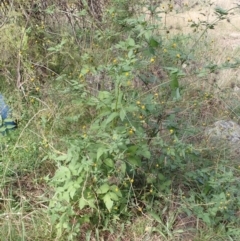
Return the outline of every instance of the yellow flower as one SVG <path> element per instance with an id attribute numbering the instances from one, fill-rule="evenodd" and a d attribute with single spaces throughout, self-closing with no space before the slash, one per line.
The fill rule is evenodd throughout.
<path id="1" fill-rule="evenodd" d="M 127 76 L 129 76 L 129 73 L 127 72 L 124 74 Z"/>
<path id="2" fill-rule="evenodd" d="M 37 87 L 34 89 L 38 92 L 40 88 L 38 87 Z"/>
<path id="3" fill-rule="evenodd" d="M 163 49 L 163 52 L 166 53 L 167 51 L 167 49 Z"/>
<path id="4" fill-rule="evenodd" d="M 153 58 L 151 58 L 150 61 L 152 63 L 156 60 Z"/>
<path id="5" fill-rule="evenodd" d="M 175 43 L 173 43 L 172 47 L 175 48 L 176 48 L 177 44 Z"/>
<path id="6" fill-rule="evenodd" d="M 177 54 L 176 57 L 179 58 L 181 57 L 180 54 Z"/>
<path id="7" fill-rule="evenodd" d="M 133 134 L 133 130 L 131 128 L 129 131 L 130 136 L 131 135 Z"/>
<path id="8" fill-rule="evenodd" d="M 137 101 L 136 104 L 139 105 L 142 103 L 139 101 Z"/>
<path id="9" fill-rule="evenodd" d="M 131 81 L 129 79 L 127 82 L 128 87 L 129 86 L 131 85 Z"/>
<path id="10" fill-rule="evenodd" d="M 134 181 L 134 179 L 130 179 L 130 182 L 133 183 Z"/>
<path id="11" fill-rule="evenodd" d="M 175 131 L 172 129 L 169 130 L 171 134 Z"/>
<path id="12" fill-rule="evenodd" d="M 144 111 L 145 107 L 143 104 L 141 107 Z"/>

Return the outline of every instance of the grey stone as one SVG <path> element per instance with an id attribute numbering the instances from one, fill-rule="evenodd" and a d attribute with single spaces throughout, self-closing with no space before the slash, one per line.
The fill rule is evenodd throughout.
<path id="1" fill-rule="evenodd" d="M 240 149 L 240 125 L 235 122 L 231 120 L 219 120 L 214 123 L 213 126 L 209 127 L 205 130 L 205 134 L 210 142 L 216 147 L 221 148 L 229 149 L 231 153 L 238 154 Z"/>

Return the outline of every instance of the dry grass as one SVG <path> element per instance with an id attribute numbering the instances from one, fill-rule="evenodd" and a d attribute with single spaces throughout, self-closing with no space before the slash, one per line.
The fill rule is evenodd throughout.
<path id="1" fill-rule="evenodd" d="M 230 62 L 234 60 L 235 56 L 238 56 L 240 51 L 240 29 L 239 25 L 240 19 L 240 8 L 230 11 L 226 19 L 218 22 L 214 29 L 208 31 L 206 36 L 201 40 L 200 44 L 196 45 L 195 54 L 199 57 L 196 60 L 196 65 L 201 68 L 205 64 L 211 62 L 219 65 L 227 62 L 230 58 Z M 204 30 L 204 26 L 200 27 L 195 34 L 194 29 L 190 27 L 193 22 L 197 23 L 206 21 L 208 24 L 213 22 L 218 18 L 214 12 L 215 7 L 219 6 L 224 9 L 230 9 L 236 7 L 236 1 L 232 0 L 227 1 L 223 0 L 215 0 L 211 6 L 208 3 L 208 1 L 202 1 L 202 3 L 195 5 L 195 3 L 200 1 L 184 1 L 181 8 L 176 3 L 173 7 L 173 11 L 165 14 L 163 11 L 167 9 L 169 1 L 165 1 L 159 5 L 160 16 L 162 17 L 161 23 L 164 25 L 160 28 L 170 30 L 170 35 L 181 34 L 185 35 L 190 34 L 197 39 Z M 236 69 L 221 70 L 218 75 L 208 76 L 211 85 L 214 82 L 220 89 L 229 88 L 233 83 L 240 84 L 240 70 Z"/>

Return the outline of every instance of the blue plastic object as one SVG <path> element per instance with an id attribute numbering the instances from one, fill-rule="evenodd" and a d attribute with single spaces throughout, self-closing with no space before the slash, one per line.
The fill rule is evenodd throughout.
<path id="1" fill-rule="evenodd" d="M 0 133 L 4 135 L 9 130 L 14 129 L 18 126 L 17 125 L 15 121 L 11 119 L 11 111 L 9 107 L 5 102 L 4 99 L 3 95 L 0 94 L 0 127 Z"/>
<path id="2" fill-rule="evenodd" d="M 5 104 L 3 96 L 0 94 L 0 114 L 3 120 L 8 118 L 10 111 L 9 107 Z"/>

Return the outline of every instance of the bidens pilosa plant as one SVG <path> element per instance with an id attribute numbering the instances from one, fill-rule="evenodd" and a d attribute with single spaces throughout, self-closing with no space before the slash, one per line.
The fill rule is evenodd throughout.
<path id="1" fill-rule="evenodd" d="M 161 56 L 164 52 L 161 35 L 156 31 L 156 25 L 149 22 L 142 16 L 117 20 L 118 13 L 117 9 L 114 14 L 116 22 L 113 27 L 120 30 L 114 34 L 120 39 L 112 43 L 108 36 L 111 29 L 106 30 L 108 34 L 101 33 L 101 40 L 96 42 L 94 46 L 106 47 L 101 43 L 111 44 L 110 49 L 105 49 L 106 53 L 111 52 L 111 58 L 104 63 L 88 60 L 92 57 L 87 52 L 82 55 L 80 75 L 71 79 L 71 91 L 77 95 L 77 103 L 84 112 L 74 140 L 67 140 L 69 147 L 67 153 L 59 156 L 54 154 L 50 157 L 55 160 L 58 167 L 54 176 L 50 181 L 56 191 L 50 203 L 50 211 L 53 221 L 57 222 L 58 235 L 67 232 L 73 236 L 77 235 L 81 226 L 86 223 L 93 227 L 102 227 L 107 228 L 109 222 L 115 221 L 122 217 L 129 217 L 133 212 L 141 213 L 151 208 L 150 204 L 155 198 L 159 198 L 162 192 L 168 193 L 170 189 L 171 179 L 164 174 L 165 167 L 173 172 L 183 170 L 189 158 L 194 156 L 192 145 L 181 142 L 178 138 L 179 132 L 174 114 L 166 117 L 164 113 L 166 102 L 180 100 L 179 80 L 184 74 L 176 67 L 168 68 L 170 81 L 164 81 L 160 78 L 151 74 L 149 70 L 153 69 L 156 63 L 161 64 Z M 92 82 L 96 81 L 96 76 L 105 76 L 97 84 L 95 89 L 89 87 Z M 121 33 L 124 24 L 125 33 Z M 174 61 L 178 62 L 178 56 Z"/>

